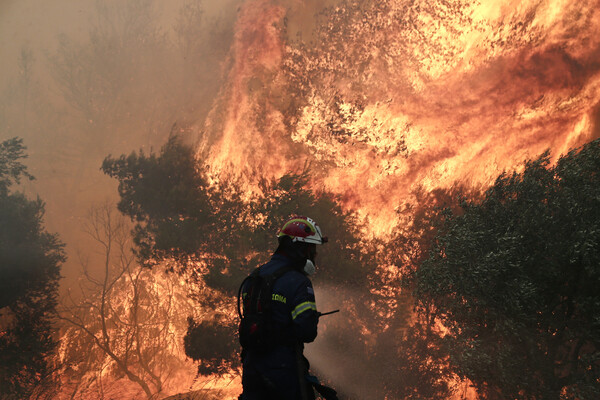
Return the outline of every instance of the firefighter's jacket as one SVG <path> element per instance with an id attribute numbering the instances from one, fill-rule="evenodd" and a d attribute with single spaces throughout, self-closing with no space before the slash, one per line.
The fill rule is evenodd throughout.
<path id="1" fill-rule="evenodd" d="M 272 304 L 272 321 L 281 340 L 277 340 L 270 349 L 265 352 L 258 352 L 251 349 L 244 350 L 243 357 L 243 379 L 244 393 L 241 399 L 249 399 L 260 398 L 260 387 L 264 389 L 265 385 L 274 385 L 277 392 L 286 399 L 295 399 L 299 390 L 297 350 L 303 350 L 303 343 L 313 342 L 317 335 L 318 316 L 312 284 L 308 277 L 295 268 L 281 276 L 273 285 Z M 295 261 L 282 254 L 275 253 L 269 262 L 260 267 L 259 274 L 263 276 L 271 274 L 280 268 L 291 265 Z M 246 290 L 242 287 L 242 297 Z"/>

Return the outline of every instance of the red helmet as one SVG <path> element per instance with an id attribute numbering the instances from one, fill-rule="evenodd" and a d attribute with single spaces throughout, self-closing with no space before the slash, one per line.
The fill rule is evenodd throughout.
<path id="1" fill-rule="evenodd" d="M 285 223 L 278 233 L 277 237 L 288 236 L 292 238 L 292 242 L 301 242 L 317 244 L 322 244 L 328 241 L 328 237 L 323 236 L 319 227 L 314 220 L 305 216 L 293 216 L 287 221 Z"/>

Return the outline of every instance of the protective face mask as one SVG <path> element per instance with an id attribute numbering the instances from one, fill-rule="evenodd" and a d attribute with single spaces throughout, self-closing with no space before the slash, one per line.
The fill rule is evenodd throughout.
<path id="1" fill-rule="evenodd" d="M 310 276 L 314 275 L 316 271 L 316 267 L 314 263 L 309 259 L 307 259 L 307 260 L 304 267 L 304 272 L 309 276 Z"/>

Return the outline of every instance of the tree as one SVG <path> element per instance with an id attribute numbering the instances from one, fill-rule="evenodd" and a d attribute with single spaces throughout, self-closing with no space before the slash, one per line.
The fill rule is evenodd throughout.
<path id="1" fill-rule="evenodd" d="M 104 161 L 102 168 L 105 173 L 119 180 L 119 210 L 137 222 L 135 229 L 135 241 L 140 259 L 149 264 L 175 259 L 180 267 L 187 268 L 195 262 L 207 263 L 206 276 L 212 287 L 233 294 L 237 289 L 236 285 L 251 267 L 267 260 L 274 247 L 273 237 L 285 218 L 294 213 L 304 213 L 315 218 L 325 232 L 336 232 L 322 260 L 330 267 L 318 278 L 361 286 L 365 281 L 368 271 L 363 267 L 359 236 L 361 227 L 356 218 L 341 209 L 334 196 L 324 193 L 317 195 L 307 188 L 310 178 L 308 170 L 287 174 L 277 180 L 261 182 L 259 189 L 262 194 L 244 201 L 244 189 L 233 183 L 221 182 L 217 185 L 211 185 L 192 148 L 182 143 L 178 136 L 171 136 L 159 154 L 145 155 L 142 151 L 115 159 L 109 156 Z"/>
<path id="2" fill-rule="evenodd" d="M 489 399 L 519 398 L 532 399 L 554 399 L 597 398 L 600 394 L 600 325 L 597 317 L 600 313 L 600 157 L 600 141 L 596 140 L 560 158 L 555 166 L 551 166 L 548 152 L 533 161 L 526 162 L 522 172 L 501 175 L 481 200 L 461 200 L 458 212 L 448 208 L 431 220 L 439 229 L 427 258 L 407 273 L 406 279 L 413 284 L 417 315 L 426 315 L 443 326 L 436 338 L 446 357 L 437 362 L 447 362 L 454 373 L 473 382 L 479 393 Z"/>
<path id="3" fill-rule="evenodd" d="M 121 378 L 126 378 L 142 389 L 147 399 L 153 399 L 164 392 L 173 377 L 189 367 L 184 361 L 182 338 L 174 333 L 185 330 L 186 324 L 186 314 L 194 312 L 176 276 L 165 276 L 135 263 L 135 258 L 131 251 L 130 226 L 122 215 L 117 215 L 113 205 L 107 203 L 91 210 L 86 230 L 101 251 L 103 263 L 100 274 L 94 273 L 99 268 L 91 268 L 85 258 L 81 260 L 83 271 L 80 296 L 69 297 L 59 317 L 70 325 L 63 341 L 68 369 L 65 373 L 74 383 L 71 396 L 89 394 L 89 387 L 102 390 L 102 377 L 109 370 L 117 381 Z"/>
<path id="4" fill-rule="evenodd" d="M 147 155 L 142 151 L 114 159 L 109 156 L 103 162 L 102 169 L 105 173 L 119 181 L 119 194 L 121 198 L 118 204 L 118 210 L 136 222 L 134 239 L 140 260 L 148 265 L 155 264 L 161 260 L 172 258 L 181 261 L 192 255 L 206 252 L 214 231 L 214 212 L 209 201 L 208 184 L 206 178 L 198 168 L 193 150 L 188 146 L 184 145 L 177 136 L 171 136 L 158 155 L 154 154 Z"/>
<path id="5" fill-rule="evenodd" d="M 33 179 L 19 159 L 25 158 L 25 149 L 21 139 L 15 138 L 0 142 L 0 393 L 8 397 L 26 398 L 39 388 L 52 373 L 52 366 L 48 357 L 52 354 L 57 344 L 52 335 L 54 331 L 52 324 L 55 316 L 56 300 L 61 265 L 65 258 L 63 247 L 56 235 L 48 233 L 43 226 L 44 204 L 40 199 L 30 200 L 22 193 L 11 192 L 11 186 L 19 183 L 21 178 Z"/>
<path id="6" fill-rule="evenodd" d="M 250 197 L 235 181 L 221 181 L 211 184 L 193 150 L 176 137 L 171 137 L 158 154 L 145 155 L 141 152 L 117 158 L 106 157 L 102 169 L 109 175 L 119 180 L 119 210 L 137 222 L 135 229 L 137 252 L 142 262 L 149 266 L 168 262 L 173 270 L 189 272 L 192 280 L 200 286 L 206 285 L 215 292 L 211 297 L 202 292 L 194 297 L 202 306 L 214 308 L 216 316 L 206 321 L 190 321 L 186 349 L 191 357 L 202 362 L 200 368 L 203 373 L 221 372 L 223 365 L 238 366 L 237 347 L 235 338 L 234 299 L 239 284 L 252 269 L 268 260 L 276 245 L 275 233 L 289 214 L 302 213 L 315 218 L 331 239 L 319 260 L 319 264 L 328 266 L 318 271 L 315 281 L 322 284 L 331 283 L 331 295 L 338 294 L 339 306 L 357 317 L 357 304 L 369 304 L 365 300 L 369 293 L 368 277 L 374 268 L 373 255 L 359 238 L 362 227 L 354 216 L 342 210 L 335 197 L 325 193 L 316 194 L 308 188 L 310 177 L 308 170 L 287 174 L 277 180 L 263 180 L 257 189 L 261 193 Z M 340 291 L 343 286 L 352 286 L 354 297 L 348 300 Z M 206 346 L 216 337 L 223 339 L 221 345 Z M 227 327 L 228 335 L 223 335 L 223 327 Z"/>

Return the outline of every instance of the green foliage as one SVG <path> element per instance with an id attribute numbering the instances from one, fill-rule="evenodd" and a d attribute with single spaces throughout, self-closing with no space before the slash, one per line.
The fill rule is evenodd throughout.
<path id="1" fill-rule="evenodd" d="M 15 138 L 0 143 L 0 392 L 23 398 L 27 397 L 51 373 L 48 358 L 57 344 L 52 337 L 52 319 L 55 312 L 60 266 L 65 258 L 62 245 L 56 236 L 46 232 L 43 226 L 44 205 L 40 199 L 30 200 L 21 193 L 10 193 L 9 188 L 23 176 L 32 179 L 19 159 L 24 157 L 24 147 L 21 140 Z"/>
<path id="2" fill-rule="evenodd" d="M 522 173 L 502 174 L 481 200 L 462 200 L 458 212 L 448 209 L 431 217 L 431 223 L 440 227 L 427 258 L 407 273 L 406 280 L 413 285 L 418 315 L 430 321 L 440 321 L 448 330 L 437 335 L 453 372 L 472 381 L 480 393 L 489 398 L 527 398 L 531 399 L 596 398 L 600 395 L 600 368 L 598 364 L 600 329 L 600 230 L 600 141 L 595 141 L 561 158 L 555 166 L 550 166 L 548 152 L 536 160 L 526 163 Z"/>

